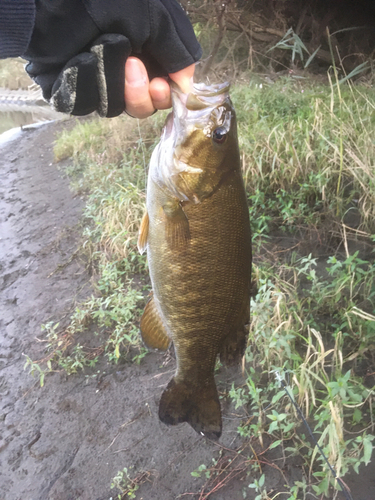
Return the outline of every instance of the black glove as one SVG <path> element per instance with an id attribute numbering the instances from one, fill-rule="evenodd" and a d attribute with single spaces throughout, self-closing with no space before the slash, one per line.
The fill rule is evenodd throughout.
<path id="1" fill-rule="evenodd" d="M 176 72 L 197 61 L 201 55 L 201 49 L 195 37 L 191 24 L 176 0 L 53 0 L 36 0 L 36 19 L 34 31 L 28 48 L 24 56 L 29 62 L 26 68 L 28 73 L 42 88 L 44 97 L 59 111 L 76 115 L 84 115 L 97 110 L 101 116 L 113 117 L 118 115 L 125 110 L 124 91 L 125 77 L 124 68 L 127 57 L 133 55 L 141 59 L 146 66 L 150 78 Z"/>

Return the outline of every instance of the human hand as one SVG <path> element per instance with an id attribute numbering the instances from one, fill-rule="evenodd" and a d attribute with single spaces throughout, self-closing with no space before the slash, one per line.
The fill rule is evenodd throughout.
<path id="1" fill-rule="evenodd" d="M 126 110 L 133 116 L 142 117 L 148 116 L 156 109 L 162 109 L 170 105 L 170 93 L 168 84 L 162 77 L 169 75 L 173 80 L 175 74 L 181 86 L 186 86 L 193 73 L 193 65 L 200 57 L 201 51 L 190 22 L 176 0 L 128 0 L 124 2 L 116 0 L 55 0 L 39 0 L 34 30 L 28 49 L 23 56 L 30 62 L 26 68 L 31 77 L 42 87 L 44 97 L 59 111 L 76 115 L 84 115 L 96 110 L 101 116 L 114 117 Z"/>
<path id="2" fill-rule="evenodd" d="M 169 85 L 165 78 L 155 77 L 150 81 L 144 64 L 138 59 L 134 57 L 129 57 L 126 62 L 125 67 L 125 95 L 126 109 L 127 113 L 136 118 L 144 118 L 151 115 L 156 110 L 171 108 L 171 97 Z M 177 72 L 168 74 L 170 78 L 177 83 L 183 92 L 188 92 L 190 87 L 190 81 L 194 74 L 195 65 L 193 64 Z"/>

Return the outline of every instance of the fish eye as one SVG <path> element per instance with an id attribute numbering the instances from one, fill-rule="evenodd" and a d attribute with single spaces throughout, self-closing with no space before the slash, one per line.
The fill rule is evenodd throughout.
<path id="1" fill-rule="evenodd" d="M 222 126 L 217 128 L 212 132 L 212 138 L 215 143 L 220 144 L 224 143 L 227 137 L 227 131 L 225 127 Z"/>

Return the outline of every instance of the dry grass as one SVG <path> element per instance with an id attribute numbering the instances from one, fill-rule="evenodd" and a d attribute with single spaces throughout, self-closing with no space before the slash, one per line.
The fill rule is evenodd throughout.
<path id="1" fill-rule="evenodd" d="M 19 58 L 9 58 L 11 59 L 0 60 L 0 87 L 5 88 L 12 90 L 22 89 L 26 90 L 34 83 L 25 71 L 24 67 L 27 62 Z"/>
<path id="2" fill-rule="evenodd" d="M 235 88 L 233 94 L 238 114 L 240 145 L 243 152 L 243 167 L 246 184 L 253 206 L 254 216 L 271 217 L 273 226 L 281 226 L 290 231 L 301 225 L 322 228 L 327 219 L 331 221 L 331 231 L 337 223 L 341 225 L 349 214 L 358 213 L 360 221 L 354 228 L 370 235 L 375 229 L 375 144 L 373 138 L 375 130 L 375 93 L 370 89 L 346 85 L 340 92 L 335 86 L 312 85 L 308 82 L 285 79 L 270 85 L 252 84 Z"/>

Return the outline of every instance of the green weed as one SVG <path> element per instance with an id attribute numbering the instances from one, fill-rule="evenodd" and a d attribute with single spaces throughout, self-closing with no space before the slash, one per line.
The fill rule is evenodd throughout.
<path id="1" fill-rule="evenodd" d="M 130 471 L 125 467 L 122 471 L 118 471 L 116 475 L 112 480 L 111 489 L 116 489 L 121 492 L 117 495 L 118 500 L 124 500 L 125 498 L 134 499 L 136 498 L 136 493 L 142 483 L 148 480 L 150 473 L 146 472 L 141 472 L 137 474 L 132 478 L 130 476 Z M 112 496 L 111 498 L 108 500 L 112 500 Z"/>
<path id="2" fill-rule="evenodd" d="M 350 368 L 347 364 L 360 352 L 374 351 L 374 317 L 365 311 L 375 310 L 375 277 L 373 263 L 362 260 L 355 254 L 342 261 L 334 257 L 328 258 L 325 279 L 317 270 L 317 260 L 310 257 L 296 258 L 291 266 L 285 264 L 278 268 L 278 276 L 274 275 L 274 270 L 266 267 L 256 268 L 259 284 L 258 295 L 252 302 L 251 340 L 245 355 L 248 367 L 245 385 L 240 388 L 232 387 L 230 394 L 237 407 L 244 405 L 252 418 L 237 429 L 242 437 L 257 437 L 262 441 L 264 434 L 272 435 L 273 443 L 270 448 L 281 446 L 288 442 L 284 452 L 298 453 L 302 446 L 309 449 L 303 452 L 307 473 L 315 493 L 329 495 L 330 486 L 338 487 L 319 452 L 296 429 L 299 424 L 299 418 L 273 374 L 281 371 L 289 382 L 289 391 L 300 406 L 306 417 L 311 419 L 313 429 L 320 434 L 319 443 L 340 478 L 351 468 L 357 471 L 360 463 L 369 463 L 374 436 L 368 433 L 370 428 L 374 431 L 372 407 L 374 388 L 367 387 L 362 376 L 356 374 L 355 365 Z M 361 304 L 361 314 L 351 314 L 359 308 Z"/>
<path id="3" fill-rule="evenodd" d="M 64 370 L 69 374 L 94 366 L 103 353 L 110 362 L 116 363 L 131 352 L 133 361 L 139 363 L 146 354 L 140 340 L 138 323 L 150 288 L 144 281 L 147 269 L 145 256 L 140 255 L 136 246 L 139 225 L 145 207 L 145 167 L 155 140 L 154 125 L 145 126 L 145 138 L 134 139 L 134 130 L 127 125 L 134 122 L 124 117 L 111 121 L 97 120 L 78 122 L 72 130 L 64 132 L 56 142 L 55 155 L 60 159 L 67 155 L 73 157 L 73 166 L 69 167 L 73 190 L 87 193 L 84 223 L 82 251 L 86 253 L 95 272 L 94 286 L 95 294 L 76 306 L 68 325 L 64 327 L 52 323 L 44 326 L 47 343 L 46 357 L 38 363 L 42 371 L 47 362 L 52 363 L 55 368 Z M 152 143 L 147 139 L 147 134 L 152 134 Z M 103 136 L 108 136 L 108 140 L 103 142 Z"/>
<path id="4" fill-rule="evenodd" d="M 265 474 L 262 474 L 259 479 L 260 480 L 254 479 L 254 481 L 248 485 L 248 488 L 253 489 L 258 493 L 254 500 L 266 500 L 269 498 L 267 493 L 265 489 L 264 488 L 265 478 Z"/>

